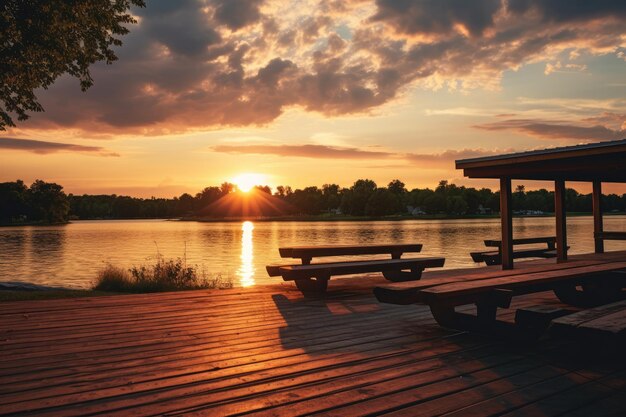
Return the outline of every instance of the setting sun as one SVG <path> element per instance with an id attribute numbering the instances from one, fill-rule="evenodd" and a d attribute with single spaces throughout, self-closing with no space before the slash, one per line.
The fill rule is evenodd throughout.
<path id="1" fill-rule="evenodd" d="M 232 178 L 232 182 L 237 186 L 240 191 L 245 192 L 249 192 L 254 186 L 259 185 L 264 185 L 264 181 L 266 180 L 266 176 L 262 174 L 252 173 L 244 173 Z"/>

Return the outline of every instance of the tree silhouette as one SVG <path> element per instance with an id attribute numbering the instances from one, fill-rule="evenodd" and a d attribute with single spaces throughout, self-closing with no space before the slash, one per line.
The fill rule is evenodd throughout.
<path id="1" fill-rule="evenodd" d="M 122 45 L 119 36 L 129 32 L 125 25 L 136 22 L 129 12 L 131 5 L 144 6 L 144 0 L 102 0 L 80 1 L 56 0 L 3 0 L 0 4 L 0 88 L 0 130 L 5 130 L 7 126 L 15 126 L 10 114 L 16 114 L 19 121 L 29 118 L 27 112 L 39 112 L 44 110 L 35 95 L 34 90 L 48 87 L 60 76 L 66 73 L 77 78 L 83 92 L 93 84 L 88 66 L 98 61 L 105 61 L 108 65 L 117 59 L 112 47 Z"/>

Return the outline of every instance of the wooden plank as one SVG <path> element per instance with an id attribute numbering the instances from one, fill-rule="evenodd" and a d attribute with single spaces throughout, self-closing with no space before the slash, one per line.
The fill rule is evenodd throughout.
<path id="1" fill-rule="evenodd" d="M 338 392 L 318 398 L 313 398 L 255 414 L 259 416 L 304 415 L 353 417 L 368 415 L 382 415 L 400 407 L 452 394 L 463 389 L 469 389 L 494 380 L 516 374 L 537 366 L 536 362 L 521 362 L 512 355 L 496 355 L 488 357 L 476 357 L 468 361 L 457 363 L 451 359 L 449 366 L 403 377 Z M 493 370 L 498 368 L 499 372 Z"/>
<path id="2" fill-rule="evenodd" d="M 492 267 L 487 270 L 469 270 L 462 274 L 455 274 L 451 276 L 439 276 L 430 279 L 426 277 L 417 282 L 397 283 L 389 284 L 374 287 L 374 293 L 379 302 L 404 305 L 411 304 L 423 301 L 419 291 L 428 288 L 446 284 L 463 283 L 468 283 L 474 281 L 482 281 L 497 278 L 522 276 L 537 273 L 596 265 L 607 263 L 600 260 L 590 261 L 571 261 L 561 264 L 553 264 L 523 267 L 518 266 L 516 270 L 502 270 Z"/>
<path id="3" fill-rule="evenodd" d="M 511 289 L 519 292 L 523 292 L 524 288 L 532 285 L 556 283 L 566 280 L 571 280 L 599 273 L 613 271 L 626 268 L 626 262 L 613 262 L 609 263 L 576 268 L 571 268 L 563 270 L 557 270 L 524 275 L 522 279 L 515 276 L 448 284 L 426 288 L 420 291 L 426 302 L 430 304 L 445 299 L 452 299 L 457 297 L 466 296 L 470 299 L 475 295 L 497 288 Z"/>
<path id="4" fill-rule="evenodd" d="M 393 412 L 386 414 L 386 417 L 413 417 L 422 415 L 433 416 L 449 413 L 468 408 L 489 398 L 496 398 L 502 395 L 508 394 L 518 389 L 531 386 L 558 377 L 567 372 L 559 368 L 546 365 L 529 369 L 529 370 L 511 375 L 501 375 L 501 378 L 476 386 L 474 389 L 470 386 L 465 389 L 460 390 L 438 398 L 405 407 Z"/>
<path id="5" fill-rule="evenodd" d="M 620 343 L 626 340 L 626 300 L 617 302 L 598 307 L 585 310 L 563 317 L 553 320 L 550 327 L 550 331 L 552 335 L 574 338 L 587 341 L 600 341 Z"/>
<path id="6" fill-rule="evenodd" d="M 368 331 L 367 326 L 356 325 L 343 327 L 343 331 L 320 329 L 297 335 L 266 341 L 260 339 L 253 343 L 249 342 L 247 346 L 231 344 L 222 349 L 206 344 L 194 347 L 186 346 L 175 350 L 129 355 L 106 360 L 89 361 L 79 360 L 72 362 L 72 368 L 59 366 L 62 362 L 45 366 L 37 362 L 28 366 L 29 372 L 24 372 L 24 368 L 15 370 L 3 376 L 2 393 L 19 391 L 23 386 L 48 387 L 65 383 L 85 383 L 106 378 L 159 373 L 161 369 L 180 369 L 183 374 L 191 366 L 205 365 L 210 369 L 229 360 L 230 367 L 265 361 L 296 357 L 303 363 L 311 359 L 311 354 L 329 356 L 335 356 L 357 347 L 362 351 L 387 345 L 388 353 L 406 343 L 408 335 L 391 326 L 384 332 Z M 428 343 L 427 350 L 446 343 L 446 339 L 438 339 L 439 334 L 429 330 L 423 332 L 422 342 Z M 415 325 L 426 325 L 431 319 L 422 318 L 414 321 Z M 401 320 L 401 317 L 387 317 L 392 320 Z M 22 366 L 29 364 L 21 360 Z M 54 381 L 45 379 L 54 377 Z M 371 321 L 372 326 L 378 323 Z M 360 331 L 360 336 L 354 335 Z"/>
<path id="7" fill-rule="evenodd" d="M 427 307 L 399 307 L 377 304 L 370 294 L 371 280 L 346 283 L 339 292 L 323 300 L 305 300 L 289 286 L 278 285 L 256 288 L 179 294 L 152 294 L 148 296 L 122 296 L 93 301 L 74 300 L 15 303 L 11 306 L 0 305 L 0 410 L 4 413 L 52 415 L 77 415 L 91 413 L 134 415 L 158 414 L 197 415 L 225 415 L 229 414 L 288 415 L 296 410 L 351 416 L 405 409 L 435 414 L 451 412 L 548 380 L 562 372 L 568 376 L 573 369 L 552 368 L 541 351 L 569 346 L 568 340 L 555 345 L 549 341 L 521 348 L 494 339 L 447 331 L 436 326 Z M 516 272 L 484 267 L 473 271 L 435 271 L 429 281 L 457 280 L 472 274 L 485 277 L 495 271 L 501 274 L 567 266 L 544 262 L 520 263 Z M 542 294 L 518 298 L 515 309 L 539 303 L 558 304 L 551 295 Z M 597 368 L 589 368 L 584 358 L 578 358 L 576 373 L 587 380 L 596 378 Z M 616 380 L 601 379 L 609 395 L 616 396 L 626 378 L 616 375 Z M 600 265 L 610 259 L 607 254 L 579 258 L 578 267 L 584 264 Z M 547 391 L 527 391 L 523 405 L 541 400 Z M 609 369 L 615 364 L 610 357 L 602 365 Z M 498 316 L 512 321 L 512 312 Z M 3 332 L 8 322 L 12 332 Z M 583 383 L 576 378 L 571 386 Z"/>
<path id="8" fill-rule="evenodd" d="M 211 384 L 205 383 L 201 386 L 178 387 L 175 392 L 163 390 L 154 393 L 137 391 L 135 395 L 136 402 L 133 409 L 134 415 L 177 413 L 188 415 L 195 410 L 202 411 L 210 407 L 211 415 L 227 415 L 234 412 L 233 407 L 218 407 L 223 403 L 237 402 L 244 411 L 252 408 L 256 402 L 247 401 L 264 394 L 271 394 L 275 391 L 282 391 L 283 395 L 276 395 L 279 399 L 291 397 L 287 393 L 299 393 L 303 398 L 314 384 L 324 383 L 323 388 L 317 388 L 318 395 L 327 386 L 331 390 L 342 383 L 348 386 L 364 382 L 360 378 L 378 383 L 410 374 L 414 375 L 441 367 L 441 357 L 445 358 L 455 352 L 459 357 L 455 362 L 461 363 L 471 355 L 482 357 L 494 354 L 493 348 L 477 349 L 468 349 L 466 353 L 460 352 L 451 344 L 444 348 L 424 349 L 417 351 L 408 351 L 397 356 L 381 355 L 364 360 L 355 360 L 343 362 L 323 362 L 330 365 L 298 370 L 294 366 L 281 372 L 292 371 L 278 377 L 269 373 L 246 376 L 245 384 L 233 379 L 223 382 L 218 380 Z M 122 407 L 125 402 L 121 399 L 114 398 L 103 404 L 85 404 L 82 412 L 112 412 Z M 235 383 L 228 389 L 220 389 L 227 383 Z M 70 410 L 75 413 L 82 410 Z"/>
<path id="9" fill-rule="evenodd" d="M 561 393 L 569 393 L 573 388 L 589 383 L 588 379 L 574 372 L 570 372 L 554 378 L 532 385 L 528 386 L 494 398 L 488 398 L 469 407 L 463 408 L 447 415 L 450 417 L 476 417 L 488 415 L 503 415 L 507 412 L 513 411 L 517 409 L 523 409 L 526 416 L 546 416 L 557 415 L 550 413 L 543 414 L 540 408 L 534 410 L 532 407 L 526 408 L 521 408 L 531 404 L 540 399 Z M 575 403 L 574 399 L 571 403 Z"/>
<path id="10" fill-rule="evenodd" d="M 139 375 L 143 372 L 151 375 L 163 368 L 168 368 L 168 363 L 173 363 L 187 372 L 189 365 L 205 363 L 208 369 L 228 363 L 228 367 L 240 366 L 251 363 L 297 357 L 300 364 L 311 359 L 309 354 L 335 356 L 356 347 L 362 352 L 372 349 L 379 349 L 386 346 L 388 354 L 393 347 L 403 346 L 412 335 L 397 331 L 393 338 L 394 326 L 387 326 L 387 331 L 372 331 L 372 328 L 385 325 L 384 321 L 377 322 L 369 320 L 369 326 L 358 324 L 351 326 L 342 326 L 343 331 L 329 330 L 334 326 L 328 325 L 297 332 L 285 332 L 282 337 L 267 341 L 260 339 L 253 343 L 245 339 L 239 344 L 220 343 L 223 347 L 208 343 L 198 344 L 191 344 L 168 350 L 166 346 L 159 350 L 145 351 L 111 357 L 100 355 L 88 360 L 82 354 L 80 359 L 65 358 L 71 362 L 71 368 L 62 365 L 63 361 L 58 361 L 51 364 L 39 361 L 30 363 L 19 359 L 21 365 L 2 378 L 7 381 L 7 386 L 11 391 L 15 386 L 10 382 L 21 381 L 33 381 L 37 385 L 51 386 L 51 382 L 42 378 L 49 376 L 62 383 L 64 376 L 78 375 L 67 382 L 85 382 L 123 375 Z M 430 343 L 428 349 L 438 344 L 431 331 L 424 331 L 422 341 Z M 432 318 L 426 317 L 413 322 L 416 327 L 432 322 Z M 24 374 L 24 366 L 28 367 L 31 378 L 18 377 Z M 401 317 L 386 316 L 386 320 L 401 320 Z"/>
<path id="11" fill-rule="evenodd" d="M 577 327 L 585 323 L 615 312 L 618 312 L 626 308 L 626 301 L 621 301 L 612 303 L 601 306 L 583 310 L 567 316 L 556 319 L 552 321 L 553 326 L 558 327 L 558 326 Z"/>
<path id="12" fill-rule="evenodd" d="M 556 237 L 552 236 L 547 237 L 522 238 L 513 239 L 512 241 L 513 245 L 538 244 L 543 243 L 549 244 L 548 245 L 556 243 Z M 484 241 L 485 246 L 492 247 L 501 247 L 503 241 L 499 240 L 493 240 L 489 239 Z"/>
<path id="13" fill-rule="evenodd" d="M 541 414 L 550 416 L 566 414 L 579 408 L 598 401 L 611 395 L 616 390 L 602 383 L 605 378 L 598 378 L 588 382 L 583 381 L 575 386 L 565 390 L 561 390 L 550 395 L 546 395 L 534 401 L 529 401 L 529 404 L 502 415 L 509 417 L 517 416 L 522 417 Z M 596 416 L 593 412 L 591 415 Z"/>
<path id="14" fill-rule="evenodd" d="M 280 256 L 284 258 L 308 258 L 332 256 L 367 255 L 384 254 L 388 254 L 392 255 L 397 254 L 421 252 L 423 244 L 384 244 L 382 245 L 345 245 L 323 246 L 305 246 L 285 247 L 279 248 Z"/>
<path id="15" fill-rule="evenodd" d="M 535 248 L 533 249 L 514 250 L 512 254 L 514 259 L 533 258 L 554 258 L 558 256 L 554 249 L 542 248 Z M 501 264 L 501 256 L 500 252 L 493 251 L 489 252 L 472 252 L 470 254 L 475 262 L 484 262 L 488 265 L 494 265 Z"/>
<path id="16" fill-rule="evenodd" d="M 269 276 L 272 277 L 280 276 L 280 268 L 282 267 L 297 266 L 296 264 L 274 264 L 270 265 L 266 265 L 266 270 Z"/>
<path id="17" fill-rule="evenodd" d="M 622 309 L 613 313 L 605 315 L 596 319 L 588 321 L 580 325 L 579 328 L 589 330 L 595 333 L 605 334 L 609 336 L 613 335 L 620 336 L 626 333 L 626 305 L 624 305 Z"/>
<path id="18" fill-rule="evenodd" d="M 597 235 L 603 232 L 603 222 L 601 202 L 602 190 L 601 181 L 595 180 L 597 181 L 593 181 L 592 198 L 592 207 L 594 222 L 594 245 L 596 253 L 604 253 L 604 243 L 602 238 Z"/>
<path id="19" fill-rule="evenodd" d="M 365 352 L 370 351 L 370 361 L 361 361 L 358 355 L 341 352 L 350 344 L 328 343 L 326 349 L 313 350 L 317 357 L 312 357 L 302 354 L 277 356 L 277 352 L 255 357 L 250 357 L 237 361 L 233 359 L 209 360 L 202 362 L 187 361 L 181 364 L 175 363 L 169 366 L 144 367 L 130 372 L 109 372 L 105 375 L 95 374 L 89 377 L 80 373 L 71 378 L 57 378 L 54 383 L 40 383 L 37 387 L 21 391 L 10 390 L 0 396 L 0 402 L 20 402 L 33 401 L 43 398 L 60 397 L 56 404 L 60 404 L 71 394 L 80 394 L 95 390 L 107 390 L 111 393 L 124 387 L 129 380 L 133 382 L 133 392 L 141 392 L 147 387 L 153 387 L 158 383 L 162 389 L 169 385 L 185 384 L 192 380 L 198 383 L 208 383 L 213 381 L 213 387 L 218 388 L 217 381 L 223 387 L 239 384 L 237 379 L 242 375 L 263 370 L 259 375 L 250 375 L 247 379 L 249 383 L 255 380 L 262 381 L 270 376 L 274 378 L 278 377 L 295 376 L 308 370 L 323 366 L 329 366 L 346 361 L 358 363 L 369 363 L 418 353 L 422 356 L 436 356 L 444 353 L 460 351 L 460 348 L 452 343 L 445 343 L 426 341 L 417 349 L 403 348 L 401 344 L 408 340 L 409 336 L 388 338 L 389 332 L 377 336 L 373 335 L 359 338 Z M 386 354 L 382 355 L 376 353 L 382 347 L 387 347 Z M 390 366 L 391 362 L 385 362 L 382 367 Z M 397 347 L 393 349 L 394 341 Z M 155 379 L 154 374 L 160 375 Z M 159 381 L 169 379 L 172 381 Z"/>
<path id="20" fill-rule="evenodd" d="M 614 417 L 626 415 L 626 401 L 623 400 L 626 398 L 626 389 L 620 389 L 622 390 L 615 391 L 610 395 L 581 407 L 579 407 L 575 410 L 568 411 L 567 416 L 570 417 L 587 417 L 591 416 L 598 417 Z"/>
<path id="21" fill-rule="evenodd" d="M 626 240 L 626 232 L 607 232 L 603 231 L 598 233 L 594 235 L 594 237 L 603 240 Z"/>
<path id="22" fill-rule="evenodd" d="M 329 276 L 355 274 L 372 272 L 393 271 L 405 269 L 420 268 L 420 269 L 438 267 L 442 267 L 445 262 L 445 258 L 436 258 L 416 258 L 355 261 L 313 264 L 309 265 L 286 266 L 279 269 L 284 280 L 293 280 L 303 278 L 316 277 L 319 273 Z"/>
<path id="23" fill-rule="evenodd" d="M 512 189 L 511 178 L 500 178 L 500 206 L 501 228 L 501 243 L 502 269 L 513 269 L 513 237 L 512 214 Z"/>

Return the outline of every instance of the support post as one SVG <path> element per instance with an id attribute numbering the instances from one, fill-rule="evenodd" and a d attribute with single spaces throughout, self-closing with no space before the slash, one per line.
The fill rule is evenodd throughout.
<path id="1" fill-rule="evenodd" d="M 501 228 L 501 245 L 502 269 L 513 269 L 513 238 L 512 215 L 512 187 L 510 178 L 500 178 L 500 206 Z"/>
<path id="2" fill-rule="evenodd" d="M 598 237 L 598 234 L 603 232 L 603 220 L 601 206 L 601 199 L 602 189 L 600 181 L 597 180 L 593 182 L 592 202 L 594 223 L 594 231 L 595 253 L 604 253 L 604 242 L 602 238 Z"/>
<path id="3" fill-rule="evenodd" d="M 563 261 L 567 260 L 567 244 L 566 221 L 565 192 L 565 180 L 555 180 L 555 206 L 556 228 L 557 259 L 557 261 Z"/>

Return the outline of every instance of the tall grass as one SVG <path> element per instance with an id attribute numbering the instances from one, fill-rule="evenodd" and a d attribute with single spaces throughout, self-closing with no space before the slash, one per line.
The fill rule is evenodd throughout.
<path id="1" fill-rule="evenodd" d="M 232 288 L 232 280 L 224 278 L 220 275 L 210 276 L 203 270 L 199 270 L 197 266 L 188 266 L 185 259 L 178 258 L 166 260 L 159 255 L 154 264 L 135 266 L 129 269 L 125 269 L 109 264 L 100 270 L 93 286 L 93 290 L 117 292 L 140 293 L 173 291 L 203 289 L 226 288 Z"/>

